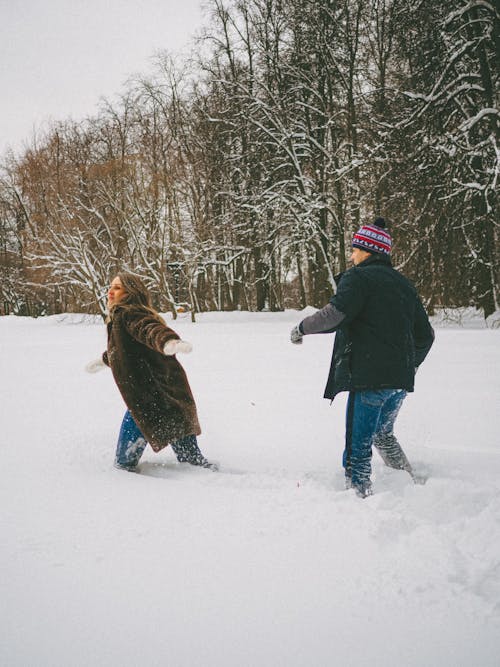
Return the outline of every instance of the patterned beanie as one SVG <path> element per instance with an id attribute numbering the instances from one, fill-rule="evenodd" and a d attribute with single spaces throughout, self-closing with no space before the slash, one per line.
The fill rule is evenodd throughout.
<path id="1" fill-rule="evenodd" d="M 368 252 L 389 255 L 391 251 L 392 240 L 390 235 L 385 228 L 386 224 L 384 218 L 380 217 L 375 220 L 373 224 L 368 224 L 364 225 L 353 235 L 352 246 Z"/>

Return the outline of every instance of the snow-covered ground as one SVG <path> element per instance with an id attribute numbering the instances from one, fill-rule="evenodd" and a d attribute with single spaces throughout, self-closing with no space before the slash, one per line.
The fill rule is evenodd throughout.
<path id="1" fill-rule="evenodd" d="M 500 663 L 500 329 L 483 329 L 477 321 L 439 326 L 435 345 L 417 377 L 417 390 L 405 402 L 398 423 L 398 436 L 415 468 L 430 476 L 426 486 L 414 486 L 406 473 L 386 469 L 374 455 L 374 496 L 363 501 L 344 489 L 341 465 L 345 395 L 331 403 L 321 399 L 330 361 L 332 336 L 310 336 L 301 347 L 289 344 L 289 330 L 303 315 L 290 311 L 278 314 L 216 313 L 178 320 L 172 326 L 195 346 L 192 355 L 181 357 L 197 400 L 203 433 L 199 441 L 204 454 L 222 464 L 219 474 L 177 464 L 171 451 L 145 453 L 140 474 L 119 472 L 112 467 L 115 442 L 124 407 L 109 370 L 93 376 L 82 371 L 85 364 L 105 349 L 105 326 L 74 316 L 33 319 L 0 317 L 1 505 L 0 664 L 6 667 L 261 667 L 404 666 L 497 667 Z"/>

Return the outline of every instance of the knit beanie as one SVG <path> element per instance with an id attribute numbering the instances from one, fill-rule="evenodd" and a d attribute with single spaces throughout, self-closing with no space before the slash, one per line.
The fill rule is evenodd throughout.
<path id="1" fill-rule="evenodd" d="M 373 224 L 365 224 L 353 235 L 352 246 L 371 253 L 377 253 L 386 255 L 390 255 L 392 242 L 391 236 L 385 229 L 386 224 L 384 218 L 378 216 Z"/>

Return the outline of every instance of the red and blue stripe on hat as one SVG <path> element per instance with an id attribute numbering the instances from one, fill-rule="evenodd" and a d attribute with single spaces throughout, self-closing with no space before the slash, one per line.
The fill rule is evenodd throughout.
<path id="1" fill-rule="evenodd" d="M 368 252 L 384 254 L 389 255 L 391 251 L 392 239 L 390 235 L 385 228 L 385 222 L 384 218 L 377 218 L 373 224 L 368 224 L 364 225 L 353 235 L 352 246 L 359 248 Z"/>

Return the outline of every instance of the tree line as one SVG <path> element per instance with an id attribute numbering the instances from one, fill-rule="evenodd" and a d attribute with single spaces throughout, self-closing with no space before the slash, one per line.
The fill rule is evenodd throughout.
<path id="1" fill-rule="evenodd" d="M 500 16 L 496 4 L 487 0 L 458 0 L 450 4 L 435 0 L 210 0 L 208 23 L 191 56 L 179 62 L 167 54 L 158 57 L 154 72 L 128 82 L 120 98 L 102 103 L 96 116 L 77 122 L 60 120 L 17 155 L 10 153 L 2 158 L 0 186 L 0 314 L 40 315 L 62 312 L 105 312 L 106 285 L 118 270 L 130 269 L 143 277 L 155 295 L 157 307 L 175 314 L 182 303 L 194 311 L 322 306 L 335 289 L 335 275 L 346 268 L 351 236 L 360 225 L 380 214 L 386 217 L 394 242 L 393 263 L 414 281 L 431 312 L 437 306 L 477 306 L 487 316 L 499 308 L 499 229 L 497 200 L 499 165 L 499 92 Z"/>

